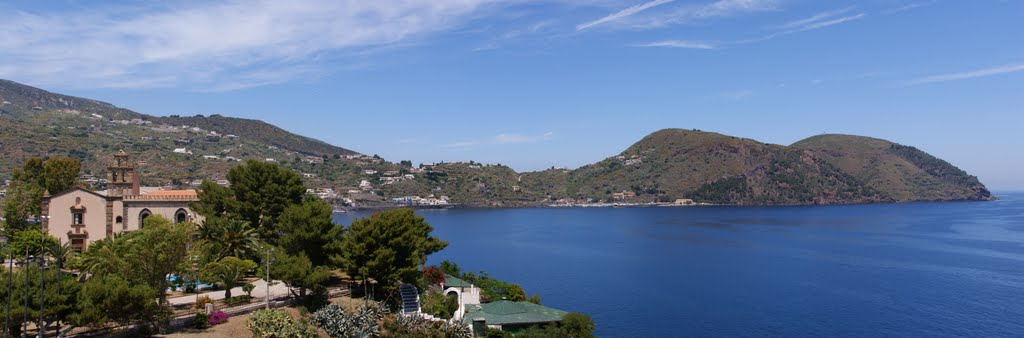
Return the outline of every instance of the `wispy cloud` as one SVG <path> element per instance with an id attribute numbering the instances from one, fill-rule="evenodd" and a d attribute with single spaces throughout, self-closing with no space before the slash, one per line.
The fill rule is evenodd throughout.
<path id="1" fill-rule="evenodd" d="M 667 40 L 661 41 L 647 43 L 635 44 L 632 46 L 637 47 L 660 47 L 675 48 L 698 49 L 712 49 L 715 47 L 708 43 L 695 41 L 677 40 Z"/>
<path id="2" fill-rule="evenodd" d="M 27 80 L 32 83 L 92 87 L 150 87 L 183 86 L 202 89 L 225 90 L 275 83 L 309 75 L 310 64 L 333 66 L 351 63 L 350 59 L 337 57 L 337 51 L 352 51 L 399 44 L 458 26 L 489 5 L 490 0 L 412 0 L 408 1 L 316 0 L 293 1 L 255 0 L 227 0 L 212 2 L 189 2 L 172 6 L 156 4 L 98 5 L 83 11 L 59 11 L 41 13 L 12 10 L 5 13 L 4 29 L 0 31 L 0 77 Z"/>
<path id="3" fill-rule="evenodd" d="M 470 148 L 478 145 L 481 143 L 477 140 L 470 140 L 468 141 L 463 141 L 457 142 L 441 145 L 442 148 L 450 149 L 454 150 Z"/>
<path id="4" fill-rule="evenodd" d="M 844 15 L 852 10 L 852 8 L 846 8 L 835 10 L 819 13 L 809 17 L 788 22 L 780 26 L 780 30 L 764 36 L 756 38 L 731 42 L 734 44 L 741 44 L 759 42 L 768 40 L 796 33 L 810 31 L 854 21 L 862 19 L 866 17 L 866 13 L 861 13 Z"/>
<path id="5" fill-rule="evenodd" d="M 730 17 L 750 13 L 777 10 L 779 1 L 773 0 L 718 0 L 713 2 L 702 4 L 691 4 L 679 6 L 672 9 L 651 15 L 631 23 L 634 28 L 657 28 L 701 20 L 725 17 Z"/>
<path id="6" fill-rule="evenodd" d="M 919 2 L 911 3 L 901 6 L 882 11 L 883 14 L 887 15 L 894 14 L 915 9 L 933 4 L 936 2 L 933 0 L 931 1 Z"/>
<path id="7" fill-rule="evenodd" d="M 818 13 L 809 17 L 787 22 L 779 27 L 785 30 L 798 29 L 821 22 L 852 10 L 852 7 L 845 8 Z"/>
<path id="8" fill-rule="evenodd" d="M 634 15 L 650 8 L 671 2 L 674 0 L 655 0 L 632 6 L 606 16 L 599 19 L 579 24 L 576 27 L 576 31 L 581 31 L 604 24 L 622 19 Z"/>
<path id="9" fill-rule="evenodd" d="M 850 12 L 854 9 L 852 7 L 823 12 L 804 18 L 791 21 L 775 27 L 776 31 L 770 34 L 754 38 L 741 40 L 727 41 L 721 41 L 713 43 L 684 40 L 669 40 L 646 43 L 633 44 L 634 47 L 666 47 L 700 49 L 712 49 L 720 47 L 726 47 L 730 45 L 737 45 L 753 43 L 765 41 L 791 34 L 824 28 L 844 23 L 862 19 L 867 15 L 864 13 L 859 13 L 848 15 L 843 15 Z"/>
<path id="10" fill-rule="evenodd" d="M 956 73 L 941 74 L 923 77 L 906 82 L 909 85 L 917 85 L 942 82 L 961 80 L 992 76 L 1011 73 L 1024 72 L 1024 63 L 1014 64 Z"/>
<path id="11" fill-rule="evenodd" d="M 492 143 L 497 144 L 511 144 L 530 143 L 534 143 L 549 140 L 553 137 L 554 133 L 552 131 L 537 135 L 529 135 L 510 133 L 504 133 L 497 135 L 492 139 Z"/>

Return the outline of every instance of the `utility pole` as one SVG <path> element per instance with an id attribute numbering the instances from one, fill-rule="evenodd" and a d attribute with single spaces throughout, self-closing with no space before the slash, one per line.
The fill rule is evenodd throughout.
<path id="1" fill-rule="evenodd" d="M 25 270 L 26 284 L 25 283 L 24 298 L 23 324 L 24 328 L 22 334 L 23 337 L 27 337 L 28 325 L 27 327 L 28 321 L 27 314 L 29 306 L 28 300 L 29 300 L 28 288 L 30 277 L 27 270 L 29 262 L 29 249 L 26 245 L 25 257 L 22 268 Z"/>
<path id="2" fill-rule="evenodd" d="M 63 249 L 62 240 L 58 238 L 58 243 L 57 264 L 57 295 L 59 296 L 61 293 L 61 287 L 62 267 L 62 257 L 65 253 Z M 57 337 L 60 338 L 62 335 L 60 329 L 60 314 L 58 311 L 56 321 L 56 327 Z"/>
<path id="3" fill-rule="evenodd" d="M 11 301 L 12 297 L 13 281 L 13 251 L 11 247 L 7 237 L 5 235 L 2 239 L 8 252 L 8 262 L 9 266 L 8 277 L 9 282 L 8 291 L 8 296 L 5 317 L 4 333 L 3 337 L 7 338 L 10 319 Z M 5 231 L 8 229 L 4 229 Z"/>
<path id="4" fill-rule="evenodd" d="M 46 251 L 45 244 L 46 232 L 43 225 L 46 224 L 48 220 L 48 214 L 41 217 L 46 219 L 40 222 L 40 232 L 41 236 L 40 243 L 39 263 L 40 269 L 40 309 L 38 329 L 38 337 L 43 338 L 45 334 L 44 322 L 45 286 L 45 257 Z"/>
<path id="5" fill-rule="evenodd" d="M 265 308 L 269 310 L 270 308 L 270 270 L 271 256 L 274 251 L 274 247 L 270 247 L 267 254 L 266 265 L 266 295 Z"/>

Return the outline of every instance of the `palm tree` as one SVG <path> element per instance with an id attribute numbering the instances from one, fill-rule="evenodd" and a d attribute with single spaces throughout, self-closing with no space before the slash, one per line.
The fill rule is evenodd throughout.
<path id="1" fill-rule="evenodd" d="M 250 260 L 243 260 L 233 256 L 228 256 L 214 262 L 208 263 L 200 273 L 202 279 L 220 284 L 225 288 L 225 299 L 231 298 L 231 289 L 237 285 L 239 280 L 245 276 L 248 272 L 256 268 L 257 264 Z"/>
<path id="2" fill-rule="evenodd" d="M 200 225 L 196 235 L 197 239 L 201 241 L 206 260 L 212 262 L 229 256 L 245 258 L 253 257 L 258 254 L 261 243 L 257 232 L 247 222 L 235 219 L 211 218 Z"/>
<path id="3" fill-rule="evenodd" d="M 123 272 L 126 265 L 124 248 L 120 244 L 124 242 L 119 240 L 123 233 L 114 233 L 112 237 L 99 240 L 91 244 L 86 251 L 80 255 L 76 265 L 81 271 L 94 275 L 119 274 Z"/>

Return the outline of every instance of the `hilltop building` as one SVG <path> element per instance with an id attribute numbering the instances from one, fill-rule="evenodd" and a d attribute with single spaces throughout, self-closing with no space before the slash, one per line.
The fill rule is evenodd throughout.
<path id="1" fill-rule="evenodd" d="M 175 223 L 200 221 L 201 217 L 190 210 L 189 204 L 199 200 L 196 190 L 160 190 L 156 188 L 140 186 L 140 178 L 127 154 L 122 150 L 114 155 L 114 160 L 107 168 L 108 189 L 104 191 L 95 191 L 77 187 L 53 195 L 45 194 L 42 200 L 42 226 L 47 233 L 68 243 L 77 251 L 82 251 L 91 243 L 111 236 L 115 233 L 137 230 L 141 227 L 145 218 L 154 215 L 161 215 Z"/>

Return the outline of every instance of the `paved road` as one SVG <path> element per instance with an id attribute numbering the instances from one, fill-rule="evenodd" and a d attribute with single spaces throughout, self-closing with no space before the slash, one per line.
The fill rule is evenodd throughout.
<path id="1" fill-rule="evenodd" d="M 270 287 L 271 300 L 288 296 L 288 289 L 284 283 L 276 280 Z M 250 282 L 257 287 L 252 291 L 252 297 L 258 299 L 262 299 L 267 295 L 266 282 L 262 279 Z M 197 296 L 195 293 L 184 296 L 167 299 L 171 305 L 190 304 L 195 302 Z M 225 295 L 225 290 L 220 290 L 200 294 L 200 295 L 209 297 L 213 300 L 223 299 Z M 232 296 L 245 295 L 240 286 L 231 289 Z"/>

